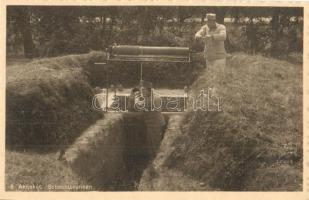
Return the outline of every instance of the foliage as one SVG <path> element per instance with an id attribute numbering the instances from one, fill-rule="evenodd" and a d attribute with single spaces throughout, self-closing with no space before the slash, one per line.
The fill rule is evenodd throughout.
<path id="1" fill-rule="evenodd" d="M 115 43 L 126 44 L 139 44 L 175 46 L 180 45 L 192 46 L 194 34 L 204 21 L 206 12 L 216 12 L 219 23 L 223 23 L 224 19 L 232 19 L 233 23 L 227 21 L 229 39 L 226 43 L 227 49 L 231 51 L 238 50 L 244 50 L 251 53 L 260 52 L 274 56 L 285 55 L 292 51 L 302 51 L 303 17 L 303 8 L 273 8 L 251 7 L 203 7 L 177 6 L 173 7 L 153 6 L 123 6 L 119 7 L 113 6 L 106 7 L 68 6 L 64 7 L 56 6 L 7 6 L 7 49 L 9 54 L 19 54 L 23 52 L 26 57 L 43 57 L 77 53 L 84 53 L 90 50 L 103 50 L 110 45 Z M 239 35 L 235 42 L 234 35 Z M 237 40 L 241 40 L 240 44 Z"/>

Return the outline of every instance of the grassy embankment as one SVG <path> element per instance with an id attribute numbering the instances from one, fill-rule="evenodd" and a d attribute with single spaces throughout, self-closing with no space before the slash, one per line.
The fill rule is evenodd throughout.
<path id="1" fill-rule="evenodd" d="M 63 147 L 73 143 L 77 137 L 101 115 L 91 110 L 91 100 L 93 93 L 92 88 L 106 86 L 110 83 L 116 85 L 120 83 L 127 87 L 137 84 L 139 79 L 139 66 L 126 63 L 117 63 L 105 65 L 93 65 L 94 61 L 101 61 L 105 54 L 96 52 L 90 54 L 66 56 L 53 58 L 39 59 L 26 63 L 13 61 L 8 63 L 7 72 L 7 96 L 6 163 L 6 185 L 27 184 L 39 183 L 44 185 L 55 183 L 60 183 L 63 178 L 63 184 L 78 184 L 81 180 L 63 163 L 58 161 L 56 152 Z M 156 87 L 162 86 L 176 88 L 180 82 L 184 85 L 191 84 L 198 75 L 196 71 L 192 74 L 193 69 L 201 69 L 204 65 L 190 65 L 174 64 L 168 65 L 161 63 L 154 66 L 146 65 L 144 71 L 146 79 L 152 81 Z M 170 72 L 176 72 L 179 78 L 174 78 L 175 74 Z M 54 172 L 53 168 L 66 170 L 58 170 Z"/>
<path id="2" fill-rule="evenodd" d="M 207 69 L 192 86 L 193 93 L 197 94 L 201 89 L 216 88 L 216 95 L 221 99 L 221 112 L 189 112 L 182 128 L 183 134 L 175 140 L 173 145 L 175 149 L 164 165 L 171 169 L 177 169 L 192 177 L 213 187 L 223 190 L 302 190 L 302 139 L 303 135 L 302 126 L 302 66 L 270 58 L 259 56 L 250 56 L 243 54 L 233 54 L 228 60 L 227 68 L 220 74 L 218 69 Z"/>
<path id="3" fill-rule="evenodd" d="M 89 67 L 89 62 L 102 56 L 101 53 L 93 52 L 89 54 L 67 56 L 34 60 L 27 63 L 17 62 L 7 66 L 6 117 L 6 186 L 10 189 L 16 190 L 19 183 L 28 185 L 37 184 L 44 184 L 44 190 L 46 190 L 46 184 L 77 184 L 82 182 L 65 164 L 57 160 L 57 156 L 56 152 L 60 149 L 72 143 L 79 134 L 97 119 L 103 116 L 99 113 L 91 110 L 91 102 L 93 94 L 88 75 Z"/>
<path id="4" fill-rule="evenodd" d="M 223 112 L 192 112 L 187 115 L 182 130 L 184 134 L 176 138 L 173 145 L 174 149 L 164 165 L 170 169 L 177 169 L 199 182 L 205 183 L 212 188 L 226 190 L 300 190 L 302 186 L 302 70 L 301 65 L 294 65 L 287 62 L 259 56 L 250 56 L 242 54 L 230 56 L 226 70 L 224 70 L 225 76 L 220 75 L 216 69 L 207 69 L 192 86 L 192 91 L 198 93 L 200 89 L 212 87 L 216 88 L 217 94 L 221 99 Z M 8 187 L 12 183 L 46 183 L 43 179 L 47 179 L 49 183 L 66 182 L 75 184 L 82 181 L 75 176 L 66 175 L 72 172 L 56 159 L 53 154 L 42 155 L 30 152 L 23 153 L 7 151 L 6 162 L 6 183 Z M 10 92 L 16 92 L 13 94 L 22 94 L 28 89 L 23 86 L 35 82 L 34 86 L 40 85 L 38 80 L 43 80 L 35 71 L 25 76 L 17 76 L 9 77 L 15 73 L 8 68 L 8 83 L 10 79 L 15 87 L 11 87 Z M 43 70 L 43 75 L 48 71 L 59 70 L 59 65 L 51 67 L 30 67 L 30 69 Z M 52 168 L 60 169 L 62 167 L 66 168 L 55 175 Z M 11 98 L 6 98 L 16 105 L 17 98 Z M 65 81 L 74 73 L 68 72 Z M 84 80 L 76 74 L 74 79 Z M 74 68 L 70 67 L 68 69 L 76 72 Z M 21 81 L 17 81 L 20 77 L 25 77 Z M 15 84 L 19 83 L 23 90 Z M 65 178 L 61 178 L 62 171 Z M 78 123 L 82 119 L 76 119 Z M 26 74 L 27 70 L 21 71 Z M 48 173 L 42 178 L 44 173 Z"/>

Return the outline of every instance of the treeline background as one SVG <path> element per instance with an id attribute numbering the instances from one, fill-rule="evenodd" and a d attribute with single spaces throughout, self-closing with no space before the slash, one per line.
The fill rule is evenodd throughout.
<path id="1" fill-rule="evenodd" d="M 7 56 L 23 56 L 27 58 L 46 57 L 89 52 L 91 50 L 103 50 L 114 43 L 121 44 L 128 44 L 174 46 L 189 46 L 195 51 L 203 50 L 203 44 L 194 40 L 194 34 L 205 22 L 205 14 L 209 12 L 217 13 L 217 21 L 226 25 L 228 36 L 225 46 L 228 52 L 243 51 L 253 54 L 258 53 L 275 57 L 285 57 L 294 52 L 302 53 L 303 47 L 303 8 L 263 7 L 213 7 L 163 6 L 68 6 L 7 6 Z"/>

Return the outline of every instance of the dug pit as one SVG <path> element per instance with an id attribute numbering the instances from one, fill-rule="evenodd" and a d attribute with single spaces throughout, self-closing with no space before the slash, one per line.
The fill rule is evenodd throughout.
<path id="1" fill-rule="evenodd" d="M 93 62 L 98 62 L 105 56 L 100 52 L 93 52 L 85 55 L 76 55 L 36 60 L 27 64 L 27 69 L 19 66 L 8 68 L 7 95 L 6 145 L 7 149 L 17 146 L 22 147 L 18 158 L 22 159 L 24 149 L 30 145 L 33 149 L 33 158 L 37 158 L 42 149 L 37 147 L 48 148 L 47 153 L 51 153 L 49 149 L 53 147 L 57 151 L 64 146 L 70 145 L 65 151 L 64 158 L 71 168 L 88 183 L 94 186 L 95 190 L 136 190 L 142 173 L 155 154 L 150 155 L 147 143 L 147 136 L 149 132 L 141 113 L 111 113 L 97 112 L 90 108 L 90 103 L 95 91 L 91 88 L 100 87 L 108 87 L 112 83 L 116 85 L 121 84 L 126 87 L 134 87 L 139 81 L 139 68 L 128 64 L 99 66 L 94 66 Z M 201 63 L 187 66 L 180 64 L 155 64 L 155 66 L 145 66 L 145 79 L 153 82 L 154 88 L 167 88 L 170 93 L 170 88 L 181 88 L 192 83 L 198 75 L 198 71 L 204 67 Z M 6 174 L 11 174 L 10 170 L 15 163 L 6 165 Z M 11 179 L 5 181 L 15 183 L 19 181 L 19 175 Z M 30 176 L 30 182 L 35 182 L 41 177 L 37 176 Z M 158 134 L 157 141 L 158 147 L 163 134 Z M 165 120 L 168 121 L 168 116 L 164 114 Z M 19 75 L 22 68 L 23 76 Z M 43 75 L 49 78 L 42 79 Z M 55 178 L 53 174 L 49 176 Z M 23 173 L 18 171 L 15 173 Z"/>
<path id="2" fill-rule="evenodd" d="M 104 114 L 104 119 L 99 120 L 86 130 L 80 136 L 70 148 L 65 152 L 65 158 L 74 171 L 85 179 L 98 190 L 119 190 L 123 191 L 130 190 L 137 190 L 143 172 L 149 165 L 156 154 L 164 134 L 158 124 L 158 120 L 149 120 L 148 113 L 136 112 L 121 112 L 119 113 L 112 112 Z M 203 69 L 204 65 L 199 62 L 194 65 L 186 65 L 182 63 L 173 64 L 158 63 L 151 65 L 145 65 L 143 71 L 145 80 L 151 81 L 156 89 L 159 88 L 157 92 L 164 96 L 184 95 L 184 86 L 191 85 L 198 75 L 197 72 Z M 133 87 L 138 84 L 140 72 L 139 65 L 127 63 L 112 63 L 104 65 L 93 65 L 88 69 L 90 84 L 100 92 L 102 87 L 108 87 L 112 84 L 116 87 L 120 85 L 127 87 Z M 110 89 L 107 105 L 112 102 L 113 93 Z M 122 89 L 123 90 L 117 92 L 118 96 L 125 92 L 128 96 L 130 89 Z M 167 127 L 170 114 L 163 114 Z M 98 104 L 106 105 L 105 101 Z"/>
<path id="3" fill-rule="evenodd" d="M 154 156 L 151 152 L 150 147 L 153 148 L 154 144 L 149 139 L 150 133 L 145 122 L 145 113 L 107 113 L 104 118 L 99 120 L 85 131 L 65 153 L 65 159 L 75 172 L 85 179 L 94 186 L 96 190 L 123 190 L 136 190 L 143 171 Z M 157 135 L 156 141 L 161 141 L 161 135 Z M 154 145 L 156 149 L 160 146 L 160 142 Z M 168 115 L 165 115 L 166 122 L 168 122 Z"/>

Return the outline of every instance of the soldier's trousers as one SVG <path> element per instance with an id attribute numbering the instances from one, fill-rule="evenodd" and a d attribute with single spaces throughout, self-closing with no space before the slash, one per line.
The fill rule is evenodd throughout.
<path id="1" fill-rule="evenodd" d="M 221 80 L 225 80 L 226 78 L 226 58 L 222 58 L 224 59 L 208 60 L 206 58 L 206 64 L 207 68 L 206 70 L 211 74 L 216 76 Z"/>

